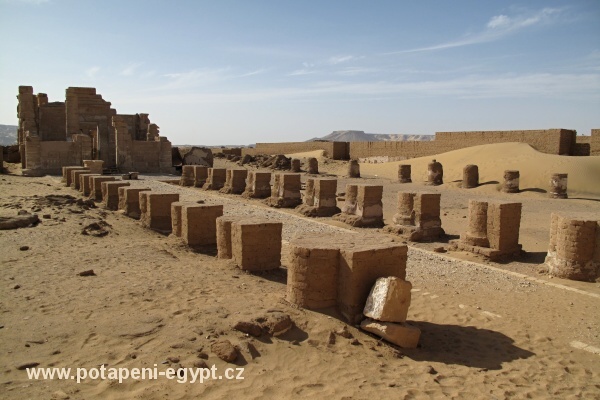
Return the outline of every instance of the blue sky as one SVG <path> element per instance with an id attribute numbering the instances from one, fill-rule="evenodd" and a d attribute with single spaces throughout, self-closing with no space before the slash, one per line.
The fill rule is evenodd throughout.
<path id="1" fill-rule="evenodd" d="M 122 114 L 147 112 L 174 144 L 246 144 L 258 142 L 301 141 L 336 130 L 355 129 L 371 133 L 432 134 L 438 131 L 567 128 L 588 136 L 591 128 L 600 128 L 600 1 L 308 1 L 168 1 L 0 0 L 0 124 L 16 124 L 16 96 L 19 85 L 33 85 L 34 91 L 48 93 L 50 101 L 63 101 L 68 86 L 92 86 Z"/>

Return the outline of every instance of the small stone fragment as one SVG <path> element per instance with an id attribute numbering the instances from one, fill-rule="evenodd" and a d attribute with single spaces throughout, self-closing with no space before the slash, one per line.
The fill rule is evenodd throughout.
<path id="1" fill-rule="evenodd" d="M 254 322 L 243 321 L 239 321 L 234 325 L 233 329 L 237 330 L 255 337 L 258 337 L 262 335 L 262 328 L 258 323 Z"/>
<path id="2" fill-rule="evenodd" d="M 221 359 L 227 362 L 232 362 L 236 360 L 238 356 L 238 350 L 233 346 L 229 340 L 219 340 L 221 341 L 214 342 L 211 346 L 211 351 Z"/>
<path id="3" fill-rule="evenodd" d="M 96 276 L 96 275 L 93 269 L 89 269 L 91 270 L 86 270 L 79 273 L 78 275 L 83 277 L 90 276 Z"/>
<path id="4" fill-rule="evenodd" d="M 33 368 L 41 364 L 37 362 L 26 362 L 28 363 L 24 363 L 17 366 L 17 370 L 25 370 L 29 368 Z"/>
<path id="5" fill-rule="evenodd" d="M 289 315 L 284 313 L 278 312 L 275 312 L 267 314 L 265 322 L 262 325 L 265 330 L 270 334 L 274 336 L 278 336 L 283 334 L 288 331 L 292 328 L 294 324 Z"/>
<path id="6" fill-rule="evenodd" d="M 22 246 L 18 249 L 21 251 L 26 251 L 30 249 L 29 246 L 23 245 L 25 246 Z"/>

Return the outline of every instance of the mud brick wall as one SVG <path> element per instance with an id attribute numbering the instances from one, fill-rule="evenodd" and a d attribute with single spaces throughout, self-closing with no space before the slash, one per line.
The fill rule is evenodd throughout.
<path id="1" fill-rule="evenodd" d="M 181 208 L 181 236 L 186 244 L 190 246 L 202 246 L 217 244 L 216 223 L 217 218 L 223 215 L 223 205 L 186 205 Z"/>
<path id="2" fill-rule="evenodd" d="M 259 220 L 243 220 L 232 223 L 231 229 L 232 257 L 234 261 L 242 270 L 257 271 L 279 268 L 281 264 L 282 230 L 282 223 L 277 223 Z"/>
<path id="3" fill-rule="evenodd" d="M 590 156 L 591 150 L 591 142 L 592 136 L 576 136 L 576 142 L 573 149 L 573 156 Z"/>
<path id="4" fill-rule="evenodd" d="M 591 133 L 590 146 L 590 155 L 593 156 L 600 156 L 600 129 L 592 129 Z"/>
<path id="5" fill-rule="evenodd" d="M 154 193 L 150 192 L 139 192 L 140 200 L 141 218 L 142 226 L 165 233 L 168 233 L 172 231 L 171 209 L 171 204 L 179 201 L 179 194 L 173 193 Z"/>
<path id="6" fill-rule="evenodd" d="M 91 159 L 91 139 L 85 135 L 75 135 L 73 142 L 59 141 L 41 141 L 39 136 L 31 136 L 26 138 L 24 143 L 25 149 L 26 169 L 34 171 L 37 174 L 62 174 L 62 166 L 71 165 L 81 165 L 83 159 Z M 22 173 L 26 174 L 29 172 L 25 171 Z"/>
<path id="7" fill-rule="evenodd" d="M 441 146 L 435 141 L 390 141 L 388 142 L 350 142 L 349 147 L 349 157 L 352 159 L 379 156 L 389 156 L 396 157 L 413 158 L 437 154 L 449 150 L 444 150 L 445 146 Z"/>
<path id="8" fill-rule="evenodd" d="M 319 150 L 324 150 L 327 157 L 338 160 L 348 159 L 349 147 L 347 142 L 324 142 L 314 141 L 312 142 L 295 142 L 273 143 L 257 143 L 255 148 L 246 148 L 242 149 L 242 155 L 251 154 L 249 155 L 266 154 L 272 155 L 275 154 L 285 154 L 298 153 Z"/>
<path id="9" fill-rule="evenodd" d="M 43 141 L 64 141 L 66 138 L 66 123 L 65 114 L 66 110 L 64 102 L 55 102 L 46 104 L 40 106 L 38 111 L 39 115 L 39 135 Z"/>

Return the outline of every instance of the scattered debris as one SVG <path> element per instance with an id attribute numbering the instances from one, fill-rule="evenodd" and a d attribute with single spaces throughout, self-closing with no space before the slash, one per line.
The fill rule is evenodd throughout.
<path id="1" fill-rule="evenodd" d="M 233 346 L 229 340 L 219 340 L 221 341 L 214 342 L 211 346 L 211 351 L 221 359 L 227 362 L 232 362 L 236 360 L 238 356 L 238 350 Z"/>

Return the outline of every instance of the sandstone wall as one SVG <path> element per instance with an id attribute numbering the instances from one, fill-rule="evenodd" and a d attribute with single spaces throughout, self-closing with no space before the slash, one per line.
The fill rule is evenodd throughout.
<path id="1" fill-rule="evenodd" d="M 590 155 L 595 156 L 600 156 L 600 129 L 592 129 L 591 133 L 590 146 Z"/>
<path id="2" fill-rule="evenodd" d="M 65 102 L 54 102 L 39 106 L 39 135 L 43 141 L 62 141 L 66 140 Z"/>

